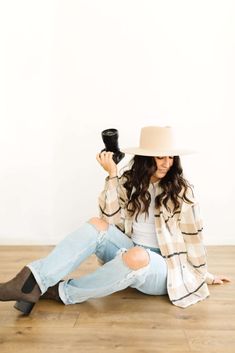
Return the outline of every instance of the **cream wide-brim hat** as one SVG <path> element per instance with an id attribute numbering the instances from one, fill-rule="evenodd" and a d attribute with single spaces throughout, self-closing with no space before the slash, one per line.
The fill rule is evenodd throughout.
<path id="1" fill-rule="evenodd" d="M 171 127 L 147 126 L 147 127 L 142 127 L 140 137 L 139 147 L 133 147 L 121 149 L 120 150 L 125 153 L 130 154 L 145 156 L 161 157 L 168 156 L 178 156 L 190 154 L 195 153 L 195 151 L 187 149 L 182 148 L 178 148 L 178 142 L 176 139 L 175 133 Z"/>

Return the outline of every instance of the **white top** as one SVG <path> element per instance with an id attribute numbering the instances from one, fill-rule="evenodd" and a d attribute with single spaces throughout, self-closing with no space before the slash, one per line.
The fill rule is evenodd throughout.
<path id="1" fill-rule="evenodd" d="M 148 216 L 144 213 L 139 214 L 136 222 L 134 217 L 133 226 L 133 228 L 132 239 L 134 243 L 145 246 L 155 248 L 159 248 L 156 232 L 155 219 L 154 214 L 156 213 L 155 204 L 155 189 L 156 183 L 150 183 L 149 189 L 148 190 L 151 196 L 151 201 L 149 207 L 149 216 Z"/>

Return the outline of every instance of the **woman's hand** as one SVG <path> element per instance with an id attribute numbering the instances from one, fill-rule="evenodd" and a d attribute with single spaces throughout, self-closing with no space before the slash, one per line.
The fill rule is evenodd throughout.
<path id="1" fill-rule="evenodd" d="M 96 158 L 98 162 L 103 168 L 106 172 L 107 171 L 110 177 L 114 177 L 117 176 L 117 166 L 115 162 L 114 162 L 112 158 L 113 154 L 113 152 L 107 152 L 103 151 L 103 152 L 97 154 L 96 157 Z"/>
<path id="2" fill-rule="evenodd" d="M 231 282 L 231 281 L 228 277 L 221 275 L 216 276 L 215 274 L 212 284 L 224 284 L 224 282 Z"/>

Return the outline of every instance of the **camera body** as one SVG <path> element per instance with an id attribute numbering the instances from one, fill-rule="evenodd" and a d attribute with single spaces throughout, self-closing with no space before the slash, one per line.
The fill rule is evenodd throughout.
<path id="1" fill-rule="evenodd" d="M 118 143 L 118 136 L 119 138 L 118 130 L 113 128 L 111 128 L 109 129 L 103 130 L 101 134 L 105 147 L 101 152 L 105 151 L 109 151 L 114 153 L 113 155 L 113 159 L 116 164 L 117 164 L 123 159 L 125 155 L 124 153 L 120 151 Z"/>

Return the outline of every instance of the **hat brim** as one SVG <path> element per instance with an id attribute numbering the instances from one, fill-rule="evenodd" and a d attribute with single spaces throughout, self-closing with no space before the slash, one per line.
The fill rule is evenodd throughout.
<path id="1" fill-rule="evenodd" d="M 191 154 L 196 153 L 196 151 L 194 150 L 183 149 L 163 150 L 150 150 L 144 149 L 137 147 L 134 147 L 130 148 L 120 149 L 121 151 L 127 154 L 129 154 L 145 156 L 157 157 L 157 156 L 161 157 L 170 156 L 179 156 Z"/>

